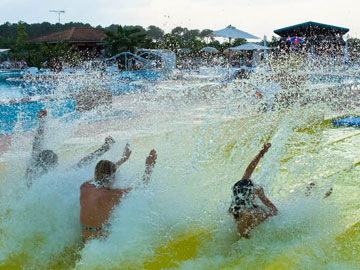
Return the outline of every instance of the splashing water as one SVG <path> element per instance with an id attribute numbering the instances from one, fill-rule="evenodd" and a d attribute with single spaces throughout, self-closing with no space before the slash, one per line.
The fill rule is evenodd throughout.
<path id="1" fill-rule="evenodd" d="M 330 119 L 336 115 L 357 114 L 357 79 L 352 75 L 351 82 L 338 75 L 342 82 L 316 81 L 305 69 L 302 74 L 290 69 L 285 73 L 274 68 L 270 71 L 263 68 L 245 80 L 222 83 L 215 80 L 203 81 L 176 79 L 163 80 L 140 91 L 123 94 L 115 97 L 111 108 L 102 108 L 70 118 L 68 113 L 59 117 L 51 117 L 47 124 L 46 147 L 58 153 L 60 162 L 57 168 L 36 180 L 31 189 L 27 189 L 24 174 L 30 155 L 33 131 L 24 131 L 15 127 L 8 150 L 0 155 L 0 269 L 265 269 L 356 269 L 360 263 L 360 235 L 358 231 L 360 215 L 359 155 L 360 131 L 355 128 L 333 128 Z M 79 159 L 99 146 L 107 135 L 113 136 L 118 143 L 102 157 L 114 161 L 121 155 L 123 146 L 128 141 L 134 150 L 130 159 L 116 174 L 118 187 L 134 186 L 134 190 L 114 209 L 109 238 L 81 243 L 79 220 L 79 186 L 92 177 L 96 161 L 80 170 L 72 167 Z M 264 187 L 265 192 L 279 208 L 279 216 L 273 217 L 253 230 L 251 239 L 239 239 L 232 217 L 226 213 L 231 200 L 231 187 L 242 175 L 247 165 L 267 140 L 273 145 L 261 162 L 253 177 L 254 181 Z M 145 187 L 138 184 L 144 168 L 145 157 L 153 147 L 158 153 L 158 160 L 149 185 Z M 59 83 L 53 94 L 59 99 L 73 86 L 73 80 L 64 78 Z M 308 198 L 303 194 L 309 182 L 315 182 L 318 186 Z M 101 77 L 91 75 L 91 80 L 85 75 L 82 81 L 102 83 Z M 335 190 L 327 200 L 321 199 L 330 186 Z M 268 94 L 275 84 L 282 89 L 275 94 Z M 263 99 L 257 99 L 254 92 L 263 90 Z"/>

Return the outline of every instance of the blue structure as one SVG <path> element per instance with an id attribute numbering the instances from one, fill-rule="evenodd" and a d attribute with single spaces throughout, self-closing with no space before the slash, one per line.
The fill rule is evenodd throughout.
<path id="1" fill-rule="evenodd" d="M 360 125 L 360 117 L 348 116 L 345 117 L 340 119 L 333 120 L 332 123 L 337 126 L 355 126 L 359 127 Z"/>

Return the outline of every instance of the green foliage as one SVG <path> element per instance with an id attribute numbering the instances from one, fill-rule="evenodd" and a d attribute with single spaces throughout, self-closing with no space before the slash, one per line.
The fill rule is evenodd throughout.
<path id="1" fill-rule="evenodd" d="M 172 51 L 177 52 L 180 48 L 184 47 L 184 44 L 182 40 L 177 36 L 175 36 L 171 34 L 165 34 L 163 38 L 163 41 L 159 44 L 158 48 L 161 49 L 168 49 Z"/>
<path id="2" fill-rule="evenodd" d="M 146 32 L 148 36 L 156 41 L 161 41 L 165 33 L 162 29 L 156 26 L 152 25 L 151 25 L 147 28 L 147 32 Z"/>
<path id="3" fill-rule="evenodd" d="M 281 39 L 274 36 L 272 36 L 271 41 L 267 41 L 267 46 L 270 47 L 278 47 L 280 40 Z"/>
<path id="4" fill-rule="evenodd" d="M 138 27 L 126 27 L 118 26 L 116 31 L 106 31 L 106 36 L 104 40 L 105 44 L 106 51 L 108 55 L 114 55 L 120 52 L 129 51 L 134 53 L 137 48 L 140 48 L 151 44 L 151 42 L 147 36 L 145 29 Z"/>
<path id="5" fill-rule="evenodd" d="M 172 28 L 171 35 L 179 38 L 183 38 L 183 37 L 188 31 L 188 29 L 187 28 L 183 28 L 183 27 L 178 26 L 176 27 L 173 29 Z"/>
<path id="6" fill-rule="evenodd" d="M 246 39 L 238 38 L 237 39 L 236 38 L 232 44 L 232 47 L 234 47 L 242 45 L 248 42 L 247 41 Z"/>
<path id="7" fill-rule="evenodd" d="M 64 41 L 60 42 L 59 42 L 54 45 L 45 43 L 41 44 L 41 48 L 40 49 L 43 55 L 47 61 L 46 65 L 53 70 L 61 70 L 62 66 L 64 62 L 71 64 L 75 64 L 76 62 L 80 60 L 80 58 L 75 52 L 75 48 Z"/>
<path id="8" fill-rule="evenodd" d="M 205 29 L 201 31 L 199 35 L 199 38 L 202 40 L 206 40 L 206 38 L 208 43 L 210 39 L 212 41 L 214 41 L 215 40 L 213 34 L 212 35 L 213 31 L 214 30 L 207 29 Z"/>
<path id="9" fill-rule="evenodd" d="M 23 24 L 19 23 L 18 28 L 18 32 L 15 45 L 15 50 L 17 51 L 21 51 L 25 49 L 26 45 L 26 41 L 28 36 L 26 32 L 25 33 L 25 28 Z"/>

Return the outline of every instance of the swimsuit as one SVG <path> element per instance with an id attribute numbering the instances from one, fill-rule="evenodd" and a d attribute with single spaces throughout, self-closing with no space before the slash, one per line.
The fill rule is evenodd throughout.
<path id="1" fill-rule="evenodd" d="M 240 194 L 236 194 L 238 195 L 232 196 L 232 201 L 229 210 L 234 216 L 238 216 L 242 210 L 243 212 L 244 208 L 252 209 L 260 207 L 259 206 L 255 204 L 250 200 L 245 200 L 244 197 Z"/>
<path id="2" fill-rule="evenodd" d="M 88 227 L 81 224 L 80 223 L 81 228 L 85 230 L 94 231 L 100 231 L 109 227 L 110 224 L 107 224 L 101 227 L 95 228 Z"/>

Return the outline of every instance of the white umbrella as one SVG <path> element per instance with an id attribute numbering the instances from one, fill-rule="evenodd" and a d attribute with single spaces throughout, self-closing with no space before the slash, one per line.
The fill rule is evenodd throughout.
<path id="1" fill-rule="evenodd" d="M 238 29 L 233 26 L 230 25 L 225 28 L 217 31 L 212 32 L 214 33 L 212 34 L 219 37 L 229 38 L 231 41 L 231 38 L 235 38 L 252 39 L 258 39 L 260 38 L 246 32 L 242 31 Z"/>
<path id="2" fill-rule="evenodd" d="M 219 52 L 216 48 L 212 47 L 205 47 L 200 50 L 201 52 L 212 53 L 217 53 Z"/>
<path id="3" fill-rule="evenodd" d="M 272 49 L 272 48 L 264 46 L 259 45 L 255 43 L 246 43 L 239 46 L 230 48 L 231 51 L 253 51 L 253 62 L 254 64 L 256 60 L 254 60 L 256 55 L 255 51 L 265 50 L 263 51 L 266 52 L 267 49 Z M 264 53 L 264 59 L 266 56 Z"/>
<path id="4" fill-rule="evenodd" d="M 231 46 L 231 39 L 234 38 L 253 39 L 258 39 L 260 38 L 253 35 L 238 29 L 235 27 L 230 25 L 225 28 L 220 30 L 214 31 L 213 34 L 215 36 L 227 38 L 229 38 L 229 49 Z M 229 57 L 229 65 L 230 63 L 231 56 L 231 52 L 230 50 Z M 230 69 L 230 64 L 229 67 Z"/>
<path id="5" fill-rule="evenodd" d="M 263 46 L 253 43 L 247 43 L 243 44 L 239 46 L 230 48 L 230 50 L 234 51 L 249 50 L 266 50 L 271 49 L 273 48 Z"/>

